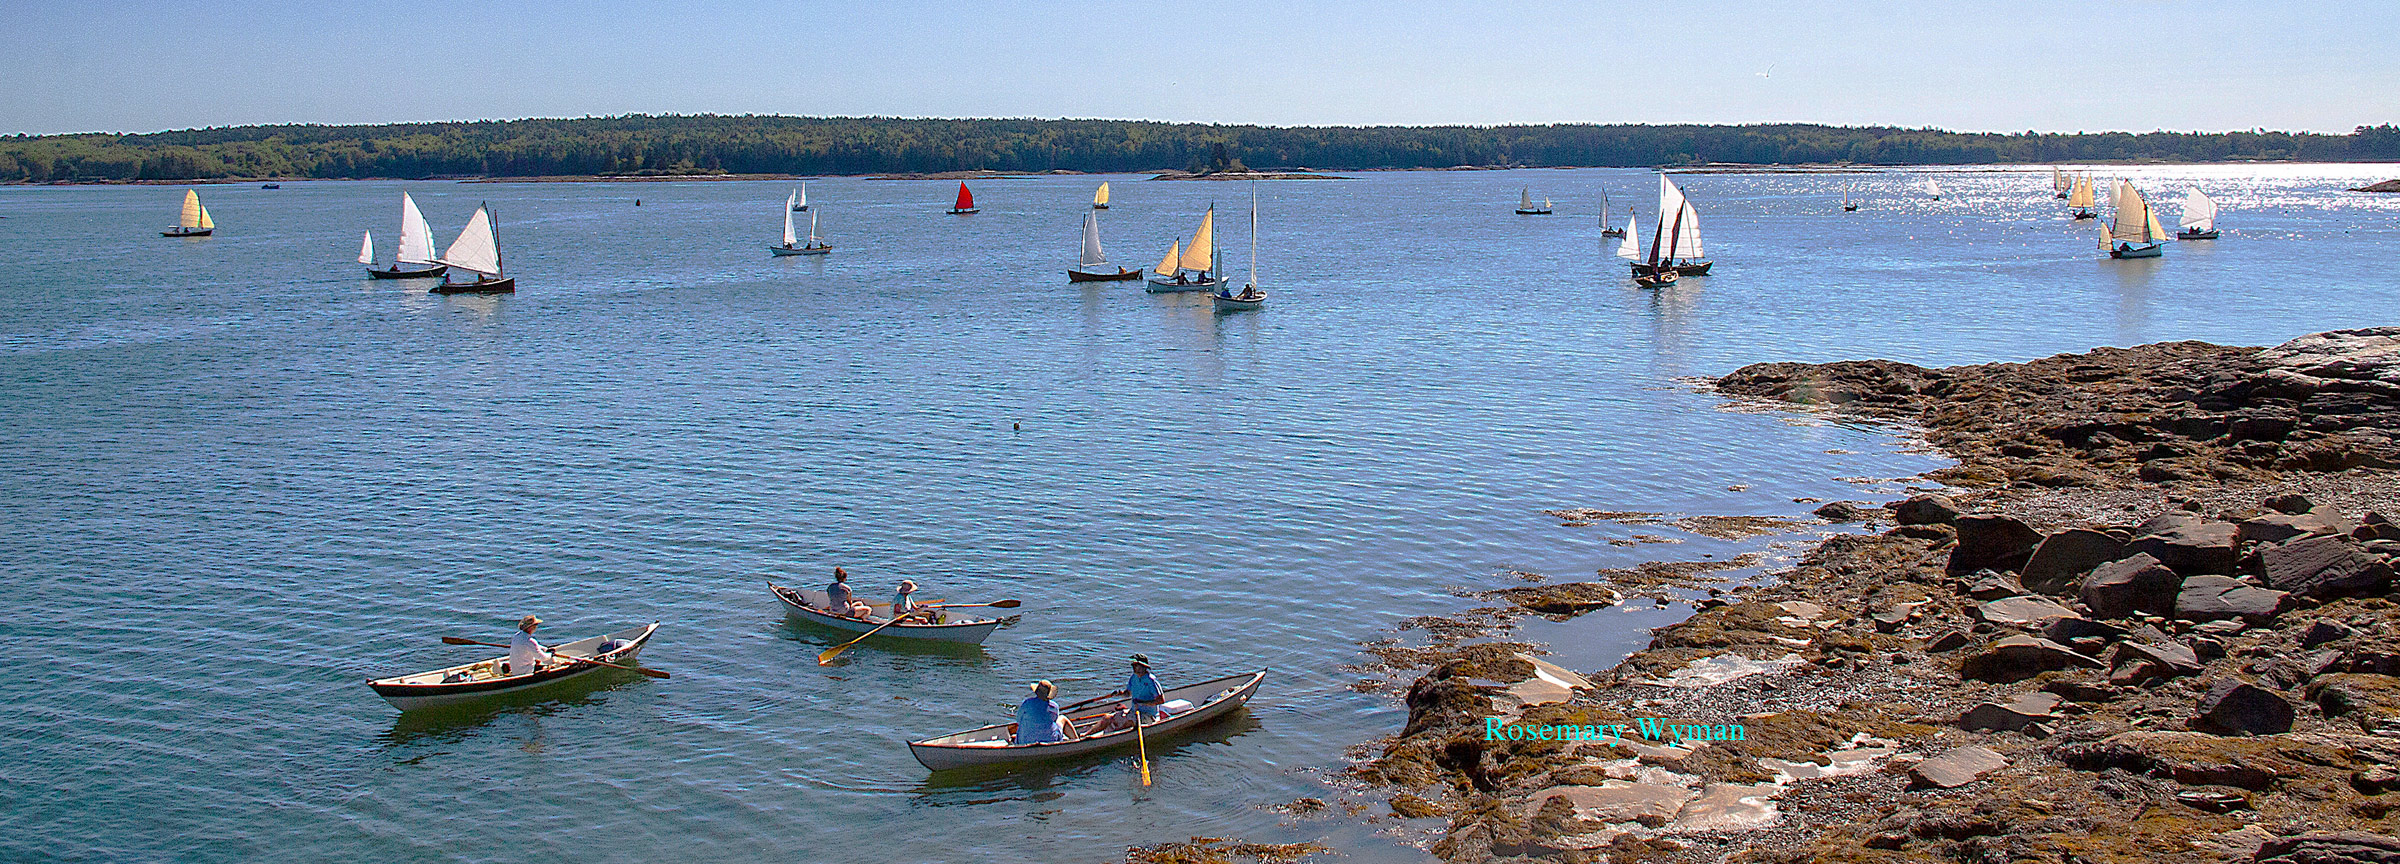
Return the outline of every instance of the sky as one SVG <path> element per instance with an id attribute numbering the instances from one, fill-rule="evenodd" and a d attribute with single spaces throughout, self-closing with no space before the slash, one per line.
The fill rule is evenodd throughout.
<path id="1" fill-rule="evenodd" d="M 1291 0 L 1211 3 L 877 0 L 724 3 L 711 0 L 450 0 L 373 4 L 276 0 L 0 0 L 0 134 L 123 132 L 269 123 L 371 123 L 657 113 L 1093 118 L 1285 125 L 1796 122 L 1992 131 L 2216 131 L 2257 128 L 2333 132 L 2400 120 L 2400 65 L 2387 54 L 2400 32 L 2397 0 L 2020 0 L 2016 2 L 1524 2 L 1489 4 Z"/>

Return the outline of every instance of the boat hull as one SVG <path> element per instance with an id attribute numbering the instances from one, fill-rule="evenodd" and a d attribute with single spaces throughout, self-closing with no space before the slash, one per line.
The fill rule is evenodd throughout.
<path id="1" fill-rule="evenodd" d="M 2071 220 L 2078 221 L 2096 218 L 2096 214 L 2090 211 L 2078 210 L 2071 214 Z"/>
<path id="2" fill-rule="evenodd" d="M 1145 280 L 1145 290 L 1150 293 L 1172 293 L 1210 291 L 1225 284 L 1224 279 L 1189 280 L 1179 283 L 1171 279 L 1162 280 L 1154 275 Z"/>
<path id="3" fill-rule="evenodd" d="M 374 279 L 407 279 L 443 277 L 447 274 L 448 266 L 439 264 L 419 269 L 402 269 L 397 265 L 387 268 L 368 268 L 367 273 Z"/>
<path id="4" fill-rule="evenodd" d="M 2218 231 L 2213 229 L 2206 231 L 2179 231 L 2176 235 L 2177 240 L 2210 240 L 2219 239 L 2220 235 Z"/>
<path id="5" fill-rule="evenodd" d="M 1514 212 L 1518 215 L 1552 215 L 1554 211 L 1543 209 L 1529 210 L 1523 209 L 1519 209 Z"/>
<path id="6" fill-rule="evenodd" d="M 2157 258 L 2163 256 L 2163 244 L 2154 242 L 2146 244 L 2114 247 L 2110 249 L 2109 254 L 2112 259 Z"/>
<path id="7" fill-rule="evenodd" d="M 1026 745 L 1007 744 L 1016 724 L 1008 723 L 908 743 L 913 757 L 932 771 L 1046 761 L 1137 747 L 1136 732 L 1130 729 L 1074 741 Z M 1163 695 L 1167 701 L 1181 699 L 1195 703 L 1193 709 L 1143 726 L 1140 735 L 1148 743 L 1206 724 L 1239 710 L 1255 695 L 1268 671 L 1264 669 L 1166 690 Z M 1122 709 L 1126 701 L 1121 698 L 1095 706 L 1075 716 L 1079 722 Z"/>
<path id="8" fill-rule="evenodd" d="M 1604 229 L 1601 235 L 1605 238 L 1623 238 L 1626 232 L 1622 229 Z"/>
<path id="9" fill-rule="evenodd" d="M 952 215 L 966 215 L 978 213 L 980 208 L 952 208 L 946 212 Z"/>
<path id="10" fill-rule="evenodd" d="M 1073 283 L 1115 281 L 1130 281 L 1142 278 L 1145 271 L 1140 269 L 1128 270 L 1121 269 L 1116 273 L 1094 273 L 1071 269 L 1067 271 L 1068 280 Z"/>
<path id="11" fill-rule="evenodd" d="M 1713 261 L 1701 261 L 1703 262 L 1675 265 L 1668 267 L 1658 267 L 1642 262 L 1635 262 L 1631 264 L 1632 273 L 1637 277 L 1665 270 L 1672 270 L 1680 276 L 1696 276 L 1707 275 L 1713 266 Z"/>
<path id="12" fill-rule="evenodd" d="M 1219 311 L 1241 311 L 1261 308 L 1267 296 L 1266 292 L 1260 291 L 1253 296 L 1229 296 L 1222 294 L 1212 293 L 1211 298 L 1215 309 Z"/>
<path id="13" fill-rule="evenodd" d="M 777 245 L 767 247 L 774 256 L 781 257 L 813 255 L 826 255 L 834 248 L 829 245 L 801 247 L 789 247 Z"/>
<path id="14" fill-rule="evenodd" d="M 1679 275 L 1671 269 L 1645 274 L 1636 274 L 1633 278 L 1634 283 L 1637 287 L 1654 288 L 1675 284 L 1679 279 Z"/>
<path id="15" fill-rule="evenodd" d="M 500 696 L 526 693 L 601 671 L 617 671 L 593 664 L 571 663 L 529 673 L 447 682 L 440 680 L 452 673 L 478 674 L 496 671 L 505 657 L 494 658 L 422 673 L 367 681 L 370 688 L 400 711 L 410 711 L 472 703 Z M 599 660 L 622 665 L 632 663 L 660 625 L 655 623 L 554 646 L 553 652 L 563 656 Z M 627 644 L 609 652 L 597 651 L 604 643 L 621 640 Z"/>
<path id="16" fill-rule="evenodd" d="M 1095 204 L 1091 209 L 1098 210 L 1107 210 L 1111 208 L 1108 204 Z"/>
<path id="17" fill-rule="evenodd" d="M 499 279 L 480 279 L 476 281 L 463 283 L 445 281 L 435 285 L 428 289 L 431 294 L 490 294 L 515 293 L 515 284 L 513 276 Z"/>
<path id="18" fill-rule="evenodd" d="M 161 236 L 168 237 L 206 237 L 213 235 L 213 228 L 200 229 L 171 228 L 161 232 Z"/>
<path id="19" fill-rule="evenodd" d="M 1000 620 L 984 618 L 961 618 L 952 622 L 938 625 L 904 624 L 885 627 L 874 635 L 876 639 L 901 639 L 979 645 L 999 626 Z M 874 630 L 883 620 L 867 621 L 831 614 L 822 610 L 827 598 L 820 592 L 770 585 L 770 591 L 785 605 L 788 617 L 831 629 L 854 634 L 863 634 Z"/>

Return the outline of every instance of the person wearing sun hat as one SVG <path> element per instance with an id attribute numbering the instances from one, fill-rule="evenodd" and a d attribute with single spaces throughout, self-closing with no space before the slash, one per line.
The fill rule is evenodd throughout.
<path id="1" fill-rule="evenodd" d="M 926 623 L 938 623 L 936 617 L 940 610 L 921 606 L 912 598 L 918 587 L 912 580 L 904 579 L 899 584 L 897 592 L 892 603 L 890 614 L 895 621 L 905 620 L 913 617 Z"/>
<path id="2" fill-rule="evenodd" d="M 530 613 L 520 620 L 517 633 L 513 634 L 508 661 L 509 674 L 524 674 L 538 670 L 549 651 L 534 638 L 533 633 L 542 620 Z"/>
<path id="3" fill-rule="evenodd" d="M 1022 701 L 1016 710 L 1016 726 L 1013 743 L 1019 745 L 1062 742 L 1076 740 L 1079 736 L 1072 719 L 1063 715 L 1055 701 L 1056 687 L 1050 680 L 1039 680 L 1030 685 L 1032 695 Z"/>
<path id="4" fill-rule="evenodd" d="M 1164 692 L 1160 684 L 1151 671 L 1149 658 L 1145 654 L 1135 653 L 1130 659 L 1132 670 L 1125 689 L 1116 692 L 1127 696 L 1131 704 L 1130 709 L 1117 711 L 1102 719 L 1093 729 L 1093 734 L 1133 727 L 1135 712 L 1139 712 L 1141 724 L 1145 726 L 1158 722 L 1166 717 Z"/>

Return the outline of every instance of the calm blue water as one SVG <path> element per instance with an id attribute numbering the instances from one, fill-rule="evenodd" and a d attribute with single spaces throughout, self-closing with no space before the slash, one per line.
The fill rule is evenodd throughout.
<path id="1" fill-rule="evenodd" d="M 2162 261 L 2107 262 L 2047 195 L 2047 173 L 1946 173 L 1944 201 L 1926 200 L 1912 175 L 1688 175 L 1719 270 L 1660 294 L 1633 289 L 1596 235 L 1600 193 L 1648 207 L 1656 181 L 1633 170 L 1415 173 L 1259 185 L 1267 310 L 1218 316 L 1202 297 L 1063 283 L 1094 177 L 981 181 L 978 216 L 942 215 L 955 183 L 834 179 L 811 183 L 834 256 L 770 260 L 787 184 L 286 183 L 281 191 L 203 186 L 219 237 L 162 240 L 181 188 L 0 188 L 0 566 L 11 674 L 0 678 L 0 859 L 90 861 L 1104 860 L 1129 845 L 1210 833 L 1273 840 L 1332 836 L 1361 860 L 1411 860 L 1407 850 L 1326 822 L 1293 822 L 1257 805 L 1321 796 L 1345 746 L 1396 729 L 1404 713 L 1387 697 L 1350 692 L 1357 646 L 1407 616 L 1458 609 L 1452 588 L 1514 585 L 1511 568 L 1568 578 L 1653 557 L 1728 553 L 1757 544 L 1609 547 L 1619 528 L 1562 528 L 1541 509 L 1582 506 L 1708 514 L 1800 514 L 1793 497 L 1857 497 L 1841 476 L 1899 476 L 1934 465 L 1873 431 L 1722 410 L 1677 380 L 1767 359 L 1977 362 L 2185 337 L 2251 344 L 2392 319 L 2400 199 L 2336 191 L 2390 174 L 2390 165 L 2132 169 L 2166 209 L 2195 181 L 2224 201 L 2226 240 L 2176 245 Z M 997 778 L 929 781 L 901 742 L 994 721 L 1032 678 L 1055 678 L 1073 699 L 1112 687 L 1129 652 L 1147 651 L 1170 683 L 1264 666 L 1275 671 L 1247 717 L 1160 754 L 1149 790 L 1121 758 Z M 548 700 L 433 718 L 399 717 L 361 679 L 484 657 L 438 637 L 500 638 L 527 611 L 559 639 L 663 620 L 646 660 L 674 680 L 612 679 Z M 838 563 L 876 592 L 907 575 L 951 600 L 1024 599 L 1023 618 L 976 652 L 854 648 L 832 669 L 813 665 L 828 637 L 785 624 L 764 579 L 818 583 Z M 415 193 L 445 245 L 479 200 L 493 204 L 518 295 L 437 299 L 419 284 L 358 279 L 358 232 L 373 228 L 388 256 L 400 188 Z M 1117 179 L 1103 234 L 1117 259 L 1148 264 L 1214 199 L 1231 266 L 1247 259 L 1246 186 Z M 1608 613 L 1592 641 L 1627 646 L 1661 618 Z M 1550 218 L 1509 213 L 1526 185 L 1560 205 Z M 1867 208 L 1837 213 L 1845 188 Z"/>

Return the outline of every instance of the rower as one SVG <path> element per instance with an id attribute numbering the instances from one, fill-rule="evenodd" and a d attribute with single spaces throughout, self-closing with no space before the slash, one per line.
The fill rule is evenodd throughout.
<path id="1" fill-rule="evenodd" d="M 828 610 L 833 614 L 862 619 L 867 618 L 871 611 L 868 604 L 856 599 L 847 583 L 848 575 L 844 569 L 838 566 L 834 570 L 835 581 L 827 586 Z"/>
<path id="2" fill-rule="evenodd" d="M 527 674 L 540 670 L 543 658 L 550 652 L 534 638 L 533 633 L 541 622 L 540 618 L 529 614 L 520 619 L 517 632 L 512 637 L 508 662 L 503 674 Z"/>
<path id="3" fill-rule="evenodd" d="M 1056 689 L 1052 681 L 1040 680 L 1031 685 L 1032 695 L 1021 702 L 1016 711 L 1016 730 L 1012 744 L 1021 745 L 1072 741 L 1080 737 L 1071 718 L 1065 717 L 1054 700 Z"/>
<path id="4" fill-rule="evenodd" d="M 1125 689 L 1118 692 L 1128 696 L 1131 708 L 1113 713 L 1103 718 L 1092 730 L 1092 734 L 1132 728 L 1134 713 L 1139 711 L 1141 724 L 1147 726 L 1167 717 L 1163 691 L 1158 681 L 1151 672 L 1147 655 L 1138 653 L 1131 656 L 1132 671 Z"/>
<path id="5" fill-rule="evenodd" d="M 912 598 L 918 587 L 912 580 L 902 579 L 892 603 L 891 616 L 895 621 L 915 620 L 927 624 L 942 624 L 942 614 L 939 609 L 919 604 Z"/>

